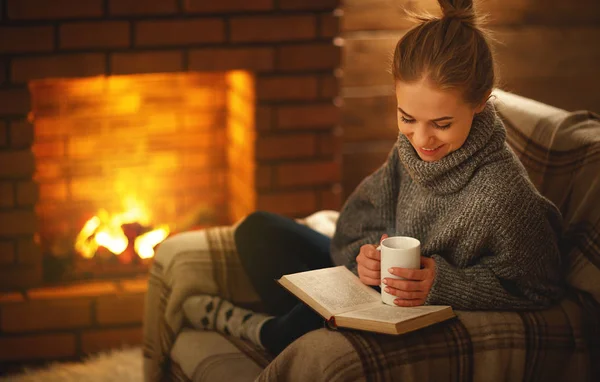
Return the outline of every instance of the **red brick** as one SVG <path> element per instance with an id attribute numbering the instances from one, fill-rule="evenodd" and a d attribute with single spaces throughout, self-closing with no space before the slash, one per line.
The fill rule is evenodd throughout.
<path id="1" fill-rule="evenodd" d="M 103 0 L 55 0 L 51 1 L 45 0 L 7 0 L 8 4 L 8 17 L 12 19 L 57 19 L 72 18 L 95 17 L 101 17 L 103 13 Z"/>
<path id="2" fill-rule="evenodd" d="M 8 137 L 8 130 L 9 132 L 8 124 L 4 122 L 0 121 L 0 148 L 5 147 L 7 147 L 9 142 Z"/>
<path id="3" fill-rule="evenodd" d="M 178 9 L 177 0 L 109 0 L 109 13 L 113 15 L 138 15 L 171 14 L 176 13 Z"/>
<path id="4" fill-rule="evenodd" d="M 283 46 L 278 50 L 277 59 L 277 68 L 283 70 L 305 70 L 328 69 L 333 69 L 340 66 L 341 60 L 340 49 L 332 44 L 324 44 L 310 44 Z"/>
<path id="5" fill-rule="evenodd" d="M 217 1 L 195 0 L 188 0 L 184 2 L 185 10 L 189 12 L 207 13 L 220 12 L 228 12 L 235 11 L 233 12 L 250 11 L 264 11 L 272 9 L 273 5 L 273 0 L 221 0 Z"/>
<path id="6" fill-rule="evenodd" d="M 60 27 L 60 48 L 109 48 L 128 47 L 130 43 L 130 26 L 128 22 L 122 21 L 106 21 L 104 22 L 82 22 L 62 24 Z"/>
<path id="7" fill-rule="evenodd" d="M 30 210 L 22 210 L 4 211 L 0 212 L 0 235 L 9 235 L 32 234 L 36 232 L 37 226 L 37 219 L 34 209 Z"/>
<path id="8" fill-rule="evenodd" d="M 261 160 L 291 158 L 302 158 L 314 156 L 316 152 L 316 140 L 313 135 L 305 134 L 295 134 L 295 135 L 260 137 L 257 139 L 256 146 L 256 157 Z"/>
<path id="9" fill-rule="evenodd" d="M 339 17 L 332 12 L 330 13 L 323 14 L 319 16 L 319 21 L 320 31 L 319 35 L 322 37 L 331 38 L 338 36 L 340 34 L 339 27 L 340 23 L 339 22 Z"/>
<path id="10" fill-rule="evenodd" d="M 42 57 L 31 57 L 17 58 L 12 61 L 12 78 L 13 82 L 24 82 L 35 79 L 48 78 L 67 78 L 92 76 L 105 74 L 105 59 L 103 54 L 95 53 L 88 53 L 84 54 L 75 54 L 57 55 Z"/>
<path id="11" fill-rule="evenodd" d="M 135 323 L 142 323 L 143 319 L 145 294 L 141 293 L 135 294 L 126 294 L 114 296 L 107 296 L 98 298 L 96 305 L 96 319 L 99 324 L 103 326 L 105 325 Z"/>
<path id="12" fill-rule="evenodd" d="M 67 190 L 67 186 L 66 182 L 62 181 L 60 182 L 40 182 L 39 189 L 39 199 L 52 204 L 56 202 L 66 202 L 68 193 Z"/>
<path id="13" fill-rule="evenodd" d="M 4 61 L 0 60 L 0 84 L 4 83 L 7 77 L 6 73 L 8 65 Z"/>
<path id="14" fill-rule="evenodd" d="M 295 192 L 282 192 L 270 194 L 263 194 L 258 196 L 257 209 L 292 216 L 300 216 L 308 214 L 315 211 L 317 207 L 315 191 L 297 191 Z"/>
<path id="15" fill-rule="evenodd" d="M 274 111 L 273 108 L 266 106 L 258 106 L 256 109 L 256 130 L 263 131 L 269 130 L 272 128 Z"/>
<path id="16" fill-rule="evenodd" d="M 0 207 L 6 208 L 7 207 L 12 207 L 15 205 L 14 188 L 14 184 L 11 182 L 0 182 Z"/>
<path id="17" fill-rule="evenodd" d="M 114 294 L 117 292 L 116 285 L 112 282 L 103 282 L 100 281 L 96 282 L 89 282 L 59 287 L 48 287 L 31 289 L 27 291 L 28 297 L 33 300 L 57 299 L 64 298 L 87 297 L 93 297 L 103 295 Z"/>
<path id="18" fill-rule="evenodd" d="M 42 255 L 40 246 L 35 241 L 34 236 L 24 238 L 19 238 L 16 244 L 17 252 L 16 250 L 17 263 L 22 265 L 37 266 L 41 266 L 42 262 Z"/>
<path id="19" fill-rule="evenodd" d="M 270 188 L 272 185 L 273 171 L 272 167 L 264 164 L 260 164 L 256 170 L 255 179 L 256 187 L 260 189 Z"/>
<path id="20" fill-rule="evenodd" d="M 13 361 L 49 359 L 56 359 L 66 357 L 72 357 L 76 355 L 76 339 L 74 334 L 43 334 L 39 335 L 19 336 L 4 337 L 0 338 L 0 360 L 5 361 Z"/>
<path id="21" fill-rule="evenodd" d="M 4 240 L 0 242 L 0 265 L 15 264 L 15 246 L 13 242 Z M 1 185 L 0 188 L 1 191 Z"/>
<path id="22" fill-rule="evenodd" d="M 31 147 L 34 139 L 34 128 L 32 124 L 25 120 L 20 121 L 15 121 L 11 122 L 10 127 L 10 133 L 11 147 L 16 148 L 27 148 Z"/>
<path id="23" fill-rule="evenodd" d="M 339 87 L 339 83 L 338 78 L 333 75 L 325 76 L 320 79 L 319 90 L 319 97 L 334 98 L 340 94 Z"/>
<path id="24" fill-rule="evenodd" d="M 276 174 L 276 185 L 285 187 L 290 186 L 313 185 L 334 183 L 340 181 L 340 163 L 333 161 L 326 161 L 328 162 L 296 163 L 281 164 L 275 168 Z"/>
<path id="25" fill-rule="evenodd" d="M 8 178 L 30 176 L 34 173 L 34 160 L 33 153 L 29 150 L 20 150 L 18 151 L 0 151 L 0 178 Z"/>
<path id="26" fill-rule="evenodd" d="M 230 23 L 231 40 L 234 42 L 283 41 L 306 40 L 316 37 L 316 21 L 315 17 L 308 15 L 300 16 L 268 16 L 252 17 L 244 16 L 231 18 Z"/>
<path id="27" fill-rule="evenodd" d="M 1 313 L 1 327 L 3 332 L 20 332 L 44 330 L 57 329 L 73 329 L 91 325 L 91 299 L 74 299 L 72 300 L 36 301 L 29 301 L 19 304 L 13 304 L 3 307 Z"/>
<path id="28" fill-rule="evenodd" d="M 30 99 L 29 92 L 25 89 L 8 89 L 4 90 L 0 90 L 0 115 L 5 114 L 13 115 L 17 114 L 25 114 L 29 112 L 30 108 Z"/>
<path id="29" fill-rule="evenodd" d="M 271 71 L 274 67 L 274 60 L 275 54 L 274 49 L 268 48 L 235 48 L 231 49 L 201 49 L 191 50 L 189 54 L 189 70 L 209 71 L 220 70 L 243 69 L 259 71 Z"/>
<path id="30" fill-rule="evenodd" d="M 29 266 L 16 265 L 10 266 L 0 267 L 0 289 L 18 289 L 27 288 L 41 284 L 43 276 L 42 267 L 40 266 Z"/>
<path id="31" fill-rule="evenodd" d="M 142 327 L 136 328 L 116 329 L 87 331 L 83 332 L 81 337 L 82 343 L 82 351 L 87 354 L 121 348 L 124 346 L 132 346 L 141 344 L 143 340 L 143 336 Z"/>
<path id="32" fill-rule="evenodd" d="M 146 293 L 148 286 L 148 280 L 147 276 L 142 278 L 133 279 L 127 280 L 121 280 L 120 285 L 123 291 L 131 293 Z"/>
<path id="33" fill-rule="evenodd" d="M 38 186 L 35 182 L 31 181 L 21 182 L 17 183 L 17 204 L 20 206 L 33 206 L 38 201 L 39 193 Z"/>
<path id="34" fill-rule="evenodd" d="M 183 57 L 182 52 L 176 51 L 157 51 L 153 52 L 119 53 L 112 54 L 111 58 L 112 74 L 124 74 L 153 73 L 177 72 L 183 70 Z"/>
<path id="35" fill-rule="evenodd" d="M 223 20 L 215 18 L 209 19 L 191 19 L 171 21 L 141 21 L 136 24 L 136 38 L 135 45 L 140 46 L 165 45 L 184 45 L 198 43 L 221 42 L 225 40 L 225 25 Z"/>
<path id="36" fill-rule="evenodd" d="M 280 0 L 279 3 L 280 8 L 288 10 L 293 9 L 300 9 L 304 10 L 313 9 L 335 9 L 339 4 L 340 0 Z"/>
<path id="37" fill-rule="evenodd" d="M 319 195 L 320 203 L 318 209 L 321 210 L 330 210 L 339 211 L 342 206 L 342 198 L 343 194 L 342 192 L 342 188 L 340 184 L 336 184 L 329 189 L 319 191 Z"/>
<path id="38" fill-rule="evenodd" d="M 339 122 L 339 108 L 332 104 L 316 104 L 312 105 L 284 106 L 278 108 L 277 113 L 277 119 L 278 127 L 283 129 L 292 128 L 330 128 Z"/>
<path id="39" fill-rule="evenodd" d="M 317 77 L 311 76 L 300 76 L 296 77 L 288 76 L 278 76 L 274 77 L 269 77 L 259 78 L 257 82 L 257 95 L 259 100 L 308 100 L 316 98 L 317 94 Z"/>
<path id="40" fill-rule="evenodd" d="M 0 27 L 0 53 L 29 52 L 38 52 L 49 51 L 53 49 L 54 41 L 54 35 L 53 28 L 44 26 L 45 27 Z"/>
<path id="41" fill-rule="evenodd" d="M 0 304 L 13 303 L 18 302 L 22 302 L 24 301 L 24 297 L 22 293 L 20 292 L 10 292 L 6 293 L 0 293 Z"/>
<path id="42" fill-rule="evenodd" d="M 342 142 L 341 135 L 334 134 L 333 132 L 329 134 L 323 134 L 318 137 L 317 146 L 318 147 L 317 154 L 325 156 L 332 156 L 341 154 L 342 148 Z M 340 129 L 340 134 L 341 134 L 341 127 Z"/>

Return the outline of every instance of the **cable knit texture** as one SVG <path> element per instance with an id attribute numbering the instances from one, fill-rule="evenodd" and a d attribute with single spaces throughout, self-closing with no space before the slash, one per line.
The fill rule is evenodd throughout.
<path id="1" fill-rule="evenodd" d="M 475 116 L 469 136 L 462 147 L 436 162 L 422 161 L 405 136 L 400 135 L 385 164 L 363 181 L 349 198 L 341 212 L 332 242 L 332 257 L 336 265 L 345 265 L 356 274 L 356 258 L 362 245 L 378 243 L 382 234 L 410 236 L 421 240 L 421 255 L 434 258 L 436 265 L 436 277 L 425 304 L 438 305 L 450 305 L 457 309 L 480 310 L 510 310 L 544 308 L 557 300 L 562 292 L 561 256 L 558 243 L 562 228 L 560 212 L 551 202 L 538 193 L 518 159 L 506 144 L 506 131 L 490 102 L 484 110 Z"/>

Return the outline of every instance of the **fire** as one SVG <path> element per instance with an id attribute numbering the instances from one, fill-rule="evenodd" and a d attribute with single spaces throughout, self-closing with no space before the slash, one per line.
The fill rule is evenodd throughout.
<path id="1" fill-rule="evenodd" d="M 134 250 L 140 258 L 145 259 L 154 257 L 154 247 L 165 239 L 170 233 L 168 225 L 163 225 L 148 231 L 149 215 L 138 204 L 129 202 L 130 207 L 124 212 L 112 215 L 102 208 L 97 214 L 86 222 L 76 238 L 75 247 L 76 251 L 86 258 L 93 258 L 101 247 L 105 248 L 115 255 L 120 256 L 130 249 Z"/>

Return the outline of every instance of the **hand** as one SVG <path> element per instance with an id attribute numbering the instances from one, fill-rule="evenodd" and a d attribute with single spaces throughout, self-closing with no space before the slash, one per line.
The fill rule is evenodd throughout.
<path id="1" fill-rule="evenodd" d="M 380 285 L 381 281 L 380 266 L 380 251 L 377 250 L 375 245 L 369 244 L 365 244 L 360 249 L 359 254 L 356 259 L 358 267 L 357 267 L 359 278 L 364 285 Z M 381 236 L 380 242 L 389 236 L 385 234 Z"/>
<path id="2" fill-rule="evenodd" d="M 405 280 L 386 278 L 382 280 L 387 286 L 383 289 L 387 292 L 398 297 L 394 302 L 397 306 L 410 307 L 423 305 L 433 284 L 435 277 L 435 260 L 431 258 L 421 256 L 421 263 L 422 269 L 391 268 L 390 274 L 405 278 Z"/>

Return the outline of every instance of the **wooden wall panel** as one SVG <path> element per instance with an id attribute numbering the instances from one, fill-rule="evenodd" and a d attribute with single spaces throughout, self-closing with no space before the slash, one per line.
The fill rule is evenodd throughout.
<path id="1" fill-rule="evenodd" d="M 485 0 L 475 2 L 478 12 L 488 14 L 488 25 L 562 25 L 600 24 L 600 0 L 578 0 L 574 1 L 562 0 Z M 344 32 L 366 31 L 373 30 L 402 30 L 412 26 L 412 22 L 406 18 L 404 9 L 415 10 L 422 10 L 436 15 L 441 13 L 437 0 L 344 0 L 342 5 L 344 13 L 341 27 Z"/>
<path id="2" fill-rule="evenodd" d="M 488 24 L 498 42 L 495 46 L 500 88 L 568 110 L 585 109 L 600 112 L 600 4 L 600 0 L 580 0 L 573 2 L 561 0 L 476 0 L 477 10 L 489 13 Z M 344 170 L 343 175 L 344 196 L 348 195 L 362 179 L 377 168 L 385 159 L 397 135 L 394 91 L 390 67 L 394 48 L 398 40 L 413 23 L 405 17 L 403 8 L 424 10 L 439 15 L 437 0 L 345 0 L 342 5 L 343 69 L 341 92 L 344 102 L 342 109 Z"/>
<path id="3" fill-rule="evenodd" d="M 600 67 L 600 27 L 583 27 L 553 28 L 532 26 L 534 27 L 512 28 L 502 27 L 494 28 L 493 33 L 500 43 L 495 44 L 495 55 L 498 66 L 500 78 L 506 81 L 517 79 L 559 77 L 597 77 Z M 342 92 L 358 92 L 354 87 L 391 86 L 393 82 L 390 72 L 393 50 L 402 33 L 389 32 L 384 35 L 378 34 L 365 34 L 345 41 L 343 53 L 344 76 L 342 82 Z"/>

